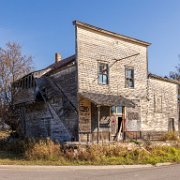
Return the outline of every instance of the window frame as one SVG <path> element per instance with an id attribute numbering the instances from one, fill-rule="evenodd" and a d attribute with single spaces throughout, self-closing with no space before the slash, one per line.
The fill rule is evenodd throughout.
<path id="1" fill-rule="evenodd" d="M 121 116 L 123 113 L 123 106 L 111 106 L 111 114 L 116 115 L 117 115 Z M 118 112 L 118 108 L 122 109 L 121 110 L 121 112 Z M 113 110 L 114 110 L 114 111 L 113 112 Z"/>
<path id="2" fill-rule="evenodd" d="M 134 67 L 129 66 L 125 66 L 125 88 L 129 88 L 134 89 L 135 87 L 135 72 Z M 127 71 L 130 70 L 134 73 L 132 73 L 132 77 L 131 78 L 127 77 Z M 134 86 L 129 86 L 129 83 L 127 82 L 132 81 L 133 85 Z"/>
<path id="3" fill-rule="evenodd" d="M 109 64 L 104 62 L 98 62 L 98 84 L 101 85 L 108 85 L 109 83 Z M 101 66 L 104 65 L 106 66 L 106 73 L 103 73 L 103 71 L 100 71 L 100 66 Z M 101 77 L 102 75 L 101 79 L 102 78 L 100 82 L 100 75 Z M 103 83 L 105 79 L 106 83 Z M 105 75 L 106 79 L 103 78 Z"/>

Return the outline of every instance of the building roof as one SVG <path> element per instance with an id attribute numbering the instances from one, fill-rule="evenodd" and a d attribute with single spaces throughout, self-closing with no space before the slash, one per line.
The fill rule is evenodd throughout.
<path id="1" fill-rule="evenodd" d="M 32 74 L 36 76 L 39 74 L 43 75 L 51 73 L 56 70 L 60 68 L 64 67 L 75 60 L 76 56 L 74 55 L 71 56 L 59 61 L 59 62 L 54 63 L 50 65 L 43 69 L 34 71 L 25 75 L 24 76 L 20 78 L 15 81 L 16 82 Z"/>
<path id="2" fill-rule="evenodd" d="M 122 106 L 131 107 L 135 107 L 135 105 L 132 101 L 125 98 L 126 97 L 119 96 L 109 95 L 94 93 L 83 92 L 78 94 L 85 98 L 89 100 L 95 104 L 97 105 L 108 106 Z"/>
<path id="3" fill-rule="evenodd" d="M 153 78 L 164 81 L 177 84 L 180 85 L 180 82 L 176 80 L 171 79 L 167 77 L 162 77 L 151 73 L 150 72 L 148 76 L 151 78 Z"/>
<path id="4" fill-rule="evenodd" d="M 127 41 L 131 42 L 145 46 L 148 46 L 152 44 L 148 42 L 147 42 L 134 38 L 124 35 L 109 31 L 95 26 L 79 21 L 75 20 L 74 22 L 73 20 L 73 24 L 79 26 L 80 26 L 87 29 L 93 30 L 98 32 L 103 33 L 107 35 L 111 36 Z"/>
<path id="5" fill-rule="evenodd" d="M 47 74 L 51 73 L 56 70 L 60 68 L 64 67 L 69 64 L 73 62 L 74 60 L 75 62 L 76 56 L 77 55 L 73 55 L 71 56 L 59 61 L 59 62 L 54 63 L 47 67 L 47 69 L 50 68 L 51 70 L 47 72 Z"/>

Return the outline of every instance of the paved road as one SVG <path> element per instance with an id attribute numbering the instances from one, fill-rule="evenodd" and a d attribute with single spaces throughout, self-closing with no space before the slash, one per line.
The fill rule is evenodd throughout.
<path id="1" fill-rule="evenodd" d="M 53 167 L 25 166 L 0 166 L 0 180 L 56 180 L 85 180 L 89 179 L 94 180 L 180 180 L 180 165 L 169 165 L 171 166 L 151 167 L 140 168 L 134 167 L 134 166 L 130 168 L 126 168 L 123 166 L 117 166 L 91 167 Z"/>

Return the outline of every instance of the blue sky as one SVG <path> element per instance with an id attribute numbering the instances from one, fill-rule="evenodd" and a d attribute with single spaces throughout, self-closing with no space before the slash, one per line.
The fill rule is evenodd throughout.
<path id="1" fill-rule="evenodd" d="M 75 49 L 74 36 L 74 28 L 71 22 L 76 19 L 105 29 L 153 43 L 149 48 L 149 71 L 162 76 L 169 74 L 169 71 L 174 70 L 174 66 L 178 65 L 178 56 L 180 53 L 180 0 L 99 0 L 29 0 L 0 0 L 0 47 L 4 46 L 7 41 L 15 41 L 21 44 L 23 48 L 23 52 L 28 55 L 32 55 L 34 60 L 34 66 L 38 69 L 43 68 L 54 62 L 54 52 L 61 52 L 63 58 L 73 54 Z"/>

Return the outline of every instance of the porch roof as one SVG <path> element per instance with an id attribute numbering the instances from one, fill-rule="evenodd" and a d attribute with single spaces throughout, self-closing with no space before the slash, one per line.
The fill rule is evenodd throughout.
<path id="1" fill-rule="evenodd" d="M 109 95 L 93 93 L 83 92 L 82 93 L 78 93 L 83 97 L 86 98 L 92 102 L 97 105 L 108 106 L 122 106 L 131 107 L 135 107 L 135 103 L 134 103 L 130 100 L 124 97 L 119 95 L 120 96 Z"/>

